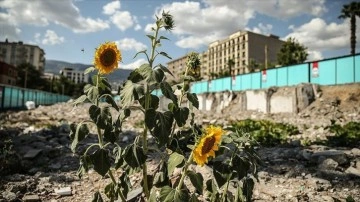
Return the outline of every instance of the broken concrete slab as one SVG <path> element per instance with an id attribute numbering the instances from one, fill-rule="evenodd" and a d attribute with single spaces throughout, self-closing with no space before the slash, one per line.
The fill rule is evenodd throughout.
<path id="1" fill-rule="evenodd" d="M 30 194 L 32 195 L 26 195 L 21 199 L 25 202 L 37 202 L 41 201 L 39 196 L 34 194 Z"/>
<path id="2" fill-rule="evenodd" d="M 24 156 L 25 159 L 31 159 L 35 158 L 38 154 L 41 154 L 39 153 L 43 151 L 40 149 L 32 149 L 28 151 Z"/>
<path id="3" fill-rule="evenodd" d="M 56 189 L 54 190 L 56 194 L 60 195 L 61 196 L 71 196 L 72 194 L 71 187 L 64 187 L 62 188 Z"/>

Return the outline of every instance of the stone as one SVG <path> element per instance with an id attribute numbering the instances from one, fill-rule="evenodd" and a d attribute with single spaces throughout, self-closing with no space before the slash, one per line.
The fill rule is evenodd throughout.
<path id="1" fill-rule="evenodd" d="M 140 187 L 138 188 L 133 190 L 129 192 L 127 196 L 127 200 L 126 201 L 130 202 L 132 201 L 136 201 L 136 198 L 141 195 L 143 191 L 142 187 Z"/>
<path id="2" fill-rule="evenodd" d="M 357 176 L 358 177 L 360 177 L 360 169 L 358 168 L 359 169 L 352 167 L 350 167 L 346 169 L 345 172 L 346 173 Z"/>
<path id="3" fill-rule="evenodd" d="M 319 164 L 318 168 L 319 167 L 320 169 L 327 170 L 335 170 L 337 168 L 338 164 L 337 162 L 330 158 L 328 158 L 324 160 Z"/>
<path id="4" fill-rule="evenodd" d="M 12 201 L 16 199 L 17 198 L 15 193 L 7 191 L 4 191 L 2 194 L 2 196 L 5 200 L 10 201 Z"/>
<path id="5" fill-rule="evenodd" d="M 25 202 L 36 202 L 41 201 L 38 195 L 25 195 L 22 200 Z"/>
<path id="6" fill-rule="evenodd" d="M 310 150 L 304 149 L 305 150 L 301 150 L 300 153 L 303 158 L 307 160 L 310 160 L 311 158 L 312 152 Z"/>
<path id="7" fill-rule="evenodd" d="M 57 189 L 54 190 L 56 194 L 60 195 L 61 196 L 70 196 L 72 195 L 71 188 L 71 187 L 65 187 Z"/>
<path id="8" fill-rule="evenodd" d="M 356 148 L 353 148 L 351 151 L 352 154 L 357 157 L 360 157 L 360 149 Z"/>
<path id="9" fill-rule="evenodd" d="M 51 164 L 49 167 L 50 169 L 57 170 L 61 168 L 61 164 L 58 162 L 59 163 Z"/>
<path id="10" fill-rule="evenodd" d="M 25 159 L 31 159 L 35 158 L 38 154 L 41 154 L 39 153 L 43 150 L 39 149 L 32 149 L 28 151 L 24 156 Z"/>
<path id="11" fill-rule="evenodd" d="M 348 161 L 346 154 L 344 152 L 337 150 L 327 150 L 325 151 L 320 151 L 316 152 L 311 155 L 311 161 L 314 162 L 318 163 L 319 159 L 326 159 L 330 158 L 337 162 L 339 165 L 343 165 L 349 162 Z"/>

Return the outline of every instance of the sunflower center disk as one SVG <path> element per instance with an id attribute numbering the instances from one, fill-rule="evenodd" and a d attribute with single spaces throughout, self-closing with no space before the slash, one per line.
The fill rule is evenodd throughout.
<path id="1" fill-rule="evenodd" d="M 111 49 L 108 49 L 106 50 L 101 54 L 100 59 L 101 62 L 104 66 L 109 67 L 107 66 L 112 66 L 116 61 L 115 62 L 116 58 L 116 54 L 115 51 Z"/>
<path id="2" fill-rule="evenodd" d="M 211 136 L 213 137 L 210 137 L 206 138 L 203 144 L 202 151 L 201 149 L 202 155 L 203 155 L 209 152 L 213 148 L 215 141 L 215 137 Z"/>

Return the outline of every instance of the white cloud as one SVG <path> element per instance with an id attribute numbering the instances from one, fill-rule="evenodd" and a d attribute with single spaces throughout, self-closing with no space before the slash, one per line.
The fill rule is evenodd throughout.
<path id="1" fill-rule="evenodd" d="M 247 28 L 247 30 L 260 34 L 267 35 L 271 33 L 273 26 L 271 24 L 267 24 L 265 25 L 261 23 L 259 23 L 257 27 L 255 27 L 252 29 Z"/>
<path id="2" fill-rule="evenodd" d="M 139 67 L 143 64 L 147 63 L 147 61 L 145 59 L 141 58 L 133 62 L 128 64 L 121 65 L 119 68 L 124 69 L 130 69 L 132 70 Z"/>
<path id="3" fill-rule="evenodd" d="M 140 42 L 139 42 L 132 38 L 125 38 L 119 41 L 116 41 L 116 44 L 119 46 L 120 50 L 134 50 L 139 51 L 143 50 L 147 48 L 147 46 Z"/>
<path id="4" fill-rule="evenodd" d="M 292 37 L 297 39 L 301 43 L 307 47 L 311 50 L 323 51 L 326 50 L 333 50 L 345 48 L 349 46 L 350 31 L 349 24 L 350 24 L 348 20 L 343 21 L 343 22 L 338 24 L 333 22 L 328 24 L 321 18 L 315 18 L 310 21 L 298 27 L 293 26 L 289 27 L 293 32 L 287 35 L 285 38 Z M 358 26 L 357 33 L 360 33 L 360 29 Z"/>
<path id="5" fill-rule="evenodd" d="M 111 15 L 115 13 L 116 11 L 120 9 L 120 1 L 116 0 L 117 1 L 113 1 L 109 3 L 104 6 L 103 7 L 103 13 L 107 15 Z"/>
<path id="6" fill-rule="evenodd" d="M 121 31 L 124 31 L 134 25 L 134 22 L 132 17 L 130 13 L 131 12 L 125 11 L 116 11 L 110 18 L 110 19 L 114 25 L 118 27 Z"/>
<path id="7" fill-rule="evenodd" d="M 72 0 L 52 1 L 32 0 L 31 3 L 25 3 L 22 1 L 4 0 L 0 2 L 0 7 L 7 12 L 0 12 L 0 15 L 8 15 L 9 21 L 5 21 L 9 24 L 17 27 L 23 24 L 39 26 L 46 26 L 52 23 L 58 24 L 68 28 L 72 30 L 77 33 L 95 32 L 103 30 L 109 28 L 109 23 L 100 19 L 94 19 L 86 17 L 81 16 L 79 9 L 73 4 Z"/>
<path id="8" fill-rule="evenodd" d="M 42 40 L 42 44 L 47 45 L 54 45 L 63 43 L 65 41 L 64 37 L 61 37 L 56 34 L 53 30 L 47 30 L 44 36 L 44 39 Z M 36 39 L 37 35 L 39 38 L 39 35 L 36 34 L 35 37 Z"/>
<path id="9" fill-rule="evenodd" d="M 140 24 L 136 24 L 136 26 L 134 28 L 135 31 L 141 30 L 141 28 L 142 28 Z"/>
<path id="10" fill-rule="evenodd" d="M 321 52 L 319 51 L 308 51 L 308 54 L 307 61 L 314 61 L 324 59 L 324 58 Z"/>

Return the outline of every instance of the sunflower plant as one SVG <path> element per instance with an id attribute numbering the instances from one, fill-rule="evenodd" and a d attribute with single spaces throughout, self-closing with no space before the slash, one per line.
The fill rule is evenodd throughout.
<path id="1" fill-rule="evenodd" d="M 167 53 L 159 50 L 162 42 L 169 39 L 159 33 L 163 29 L 170 31 L 174 28 L 174 22 L 171 14 L 163 12 L 161 17 L 157 17 L 152 35 L 146 35 L 151 43 L 151 51 L 141 51 L 135 55 L 144 54 L 148 61 L 131 72 L 127 80 L 123 85 L 119 93 L 121 99 L 120 103 L 115 102 L 111 93 L 111 86 L 105 76 L 116 70 L 122 58 L 121 53 L 114 42 L 107 42 L 99 46 L 95 51 L 94 66 L 87 69 L 85 73 L 94 72 L 93 84 L 87 84 L 84 88 L 84 94 L 74 101 L 75 106 L 85 102 L 91 103 L 88 111 L 90 119 L 79 123 L 70 125 L 71 149 L 75 152 L 80 153 L 80 166 L 78 172 L 80 177 L 91 168 L 105 178 L 112 179 L 103 191 L 99 190 L 94 193 L 93 201 L 104 201 L 104 194 L 111 201 L 127 201 L 128 195 L 133 189 L 129 176 L 135 173 L 142 173 L 141 188 L 142 192 L 139 201 L 159 201 L 163 202 L 198 201 L 202 198 L 208 201 L 250 201 L 254 184 L 254 176 L 259 158 L 253 148 L 253 142 L 241 132 L 232 128 L 226 130 L 216 125 L 202 126 L 195 124 L 195 108 L 199 108 L 199 102 L 197 96 L 189 91 L 190 83 L 196 79 L 192 75 L 198 71 L 200 66 L 199 53 L 191 52 L 188 56 L 185 70 L 181 84 L 171 86 L 166 80 L 166 75 L 173 75 L 164 65 L 155 63 L 157 57 L 161 56 L 172 59 Z M 133 109 L 143 114 L 143 132 L 137 135 L 133 142 L 125 146 L 120 146 L 118 139 L 122 134 L 122 125 L 132 113 Z M 78 143 L 84 140 L 90 133 L 89 125 L 95 126 L 98 142 L 92 144 L 83 150 L 78 149 Z M 205 166 L 211 171 L 214 177 L 205 180 L 203 174 L 193 170 L 196 166 Z M 161 157 L 155 169 L 150 172 L 147 161 L 153 153 Z M 159 109 L 160 99 L 168 99 L 170 103 L 165 111 Z M 160 90 L 163 96 L 159 98 L 153 91 Z M 180 173 L 174 171 L 181 169 Z M 180 92 L 175 94 L 176 89 Z"/>

